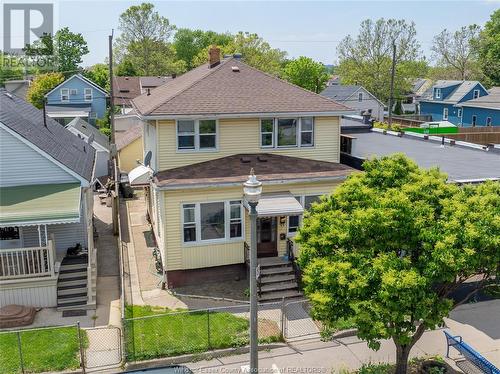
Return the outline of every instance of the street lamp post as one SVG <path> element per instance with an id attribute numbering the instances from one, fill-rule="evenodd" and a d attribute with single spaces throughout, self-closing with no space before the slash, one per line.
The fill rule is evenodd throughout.
<path id="1" fill-rule="evenodd" d="M 249 214 L 251 223 L 250 263 L 250 373 L 254 374 L 258 372 L 258 325 L 257 284 L 256 278 L 257 266 L 257 212 L 256 208 L 262 191 L 262 183 L 258 181 L 252 167 L 248 179 L 244 184 L 244 192 L 245 198 L 250 208 Z"/>

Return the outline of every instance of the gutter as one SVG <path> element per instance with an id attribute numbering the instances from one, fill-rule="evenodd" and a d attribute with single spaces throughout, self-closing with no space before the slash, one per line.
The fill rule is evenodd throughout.
<path id="1" fill-rule="evenodd" d="M 187 184 L 178 184 L 171 186 L 163 186 L 153 183 L 157 188 L 159 190 L 164 191 L 168 191 L 184 189 L 216 188 L 223 187 L 241 187 L 243 182 L 244 181 L 240 181 L 236 182 L 205 183 Z M 298 178 L 286 180 L 272 180 L 262 181 L 267 185 L 277 185 L 284 184 L 282 185 L 290 184 L 308 182 L 340 181 L 344 181 L 348 176 L 324 176 L 326 177 L 302 178 Z"/>
<path id="2" fill-rule="evenodd" d="M 302 117 L 306 116 L 315 117 L 323 117 L 347 115 L 352 115 L 358 112 L 354 110 L 342 110 L 344 111 L 326 112 L 279 112 L 253 113 L 208 113 L 188 115 L 177 114 L 165 115 L 144 115 L 137 111 L 139 118 L 143 120 L 156 120 L 189 119 L 199 119 L 203 118 L 220 119 L 229 118 L 227 119 L 236 118 L 244 118 L 267 117 Z"/>

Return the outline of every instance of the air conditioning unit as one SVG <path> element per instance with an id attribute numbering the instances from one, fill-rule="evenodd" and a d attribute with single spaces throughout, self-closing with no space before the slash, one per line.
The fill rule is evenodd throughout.
<path id="1" fill-rule="evenodd" d="M 77 89 L 71 89 L 70 91 L 70 95 L 77 95 Z"/>

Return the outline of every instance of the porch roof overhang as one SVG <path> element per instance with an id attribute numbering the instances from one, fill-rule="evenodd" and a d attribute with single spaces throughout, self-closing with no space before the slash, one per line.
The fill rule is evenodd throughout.
<path id="1" fill-rule="evenodd" d="M 81 185 L 78 183 L 67 183 L 65 184 L 55 184 L 37 185 L 17 186 L 0 188 L 0 227 L 17 226 L 30 226 L 44 224 L 76 223 L 80 221 Z"/>
<path id="2" fill-rule="evenodd" d="M 143 165 L 139 165 L 133 169 L 128 173 L 128 177 L 130 185 L 133 186 L 142 186 L 149 185 L 151 178 L 153 174 L 153 170 L 149 167 Z"/>
<path id="3" fill-rule="evenodd" d="M 300 215 L 304 213 L 304 210 L 302 206 L 290 192 L 279 192 L 275 193 L 263 194 L 260 199 L 256 207 L 258 217 L 289 216 Z M 248 204 L 245 200 L 244 204 L 247 210 L 249 210 Z"/>

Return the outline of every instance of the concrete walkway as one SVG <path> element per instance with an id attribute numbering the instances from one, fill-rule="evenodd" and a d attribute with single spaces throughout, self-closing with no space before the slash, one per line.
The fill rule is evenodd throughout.
<path id="1" fill-rule="evenodd" d="M 146 219 L 146 206 L 143 194 L 140 192 L 136 192 L 136 197 L 121 202 L 120 210 L 122 237 L 124 248 L 125 282 L 125 294 L 127 304 L 142 305 L 148 305 L 164 307 L 171 309 L 185 309 L 188 307 L 184 303 L 170 293 L 159 288 L 162 279 L 155 269 L 152 251 L 155 245 L 151 228 Z"/>

